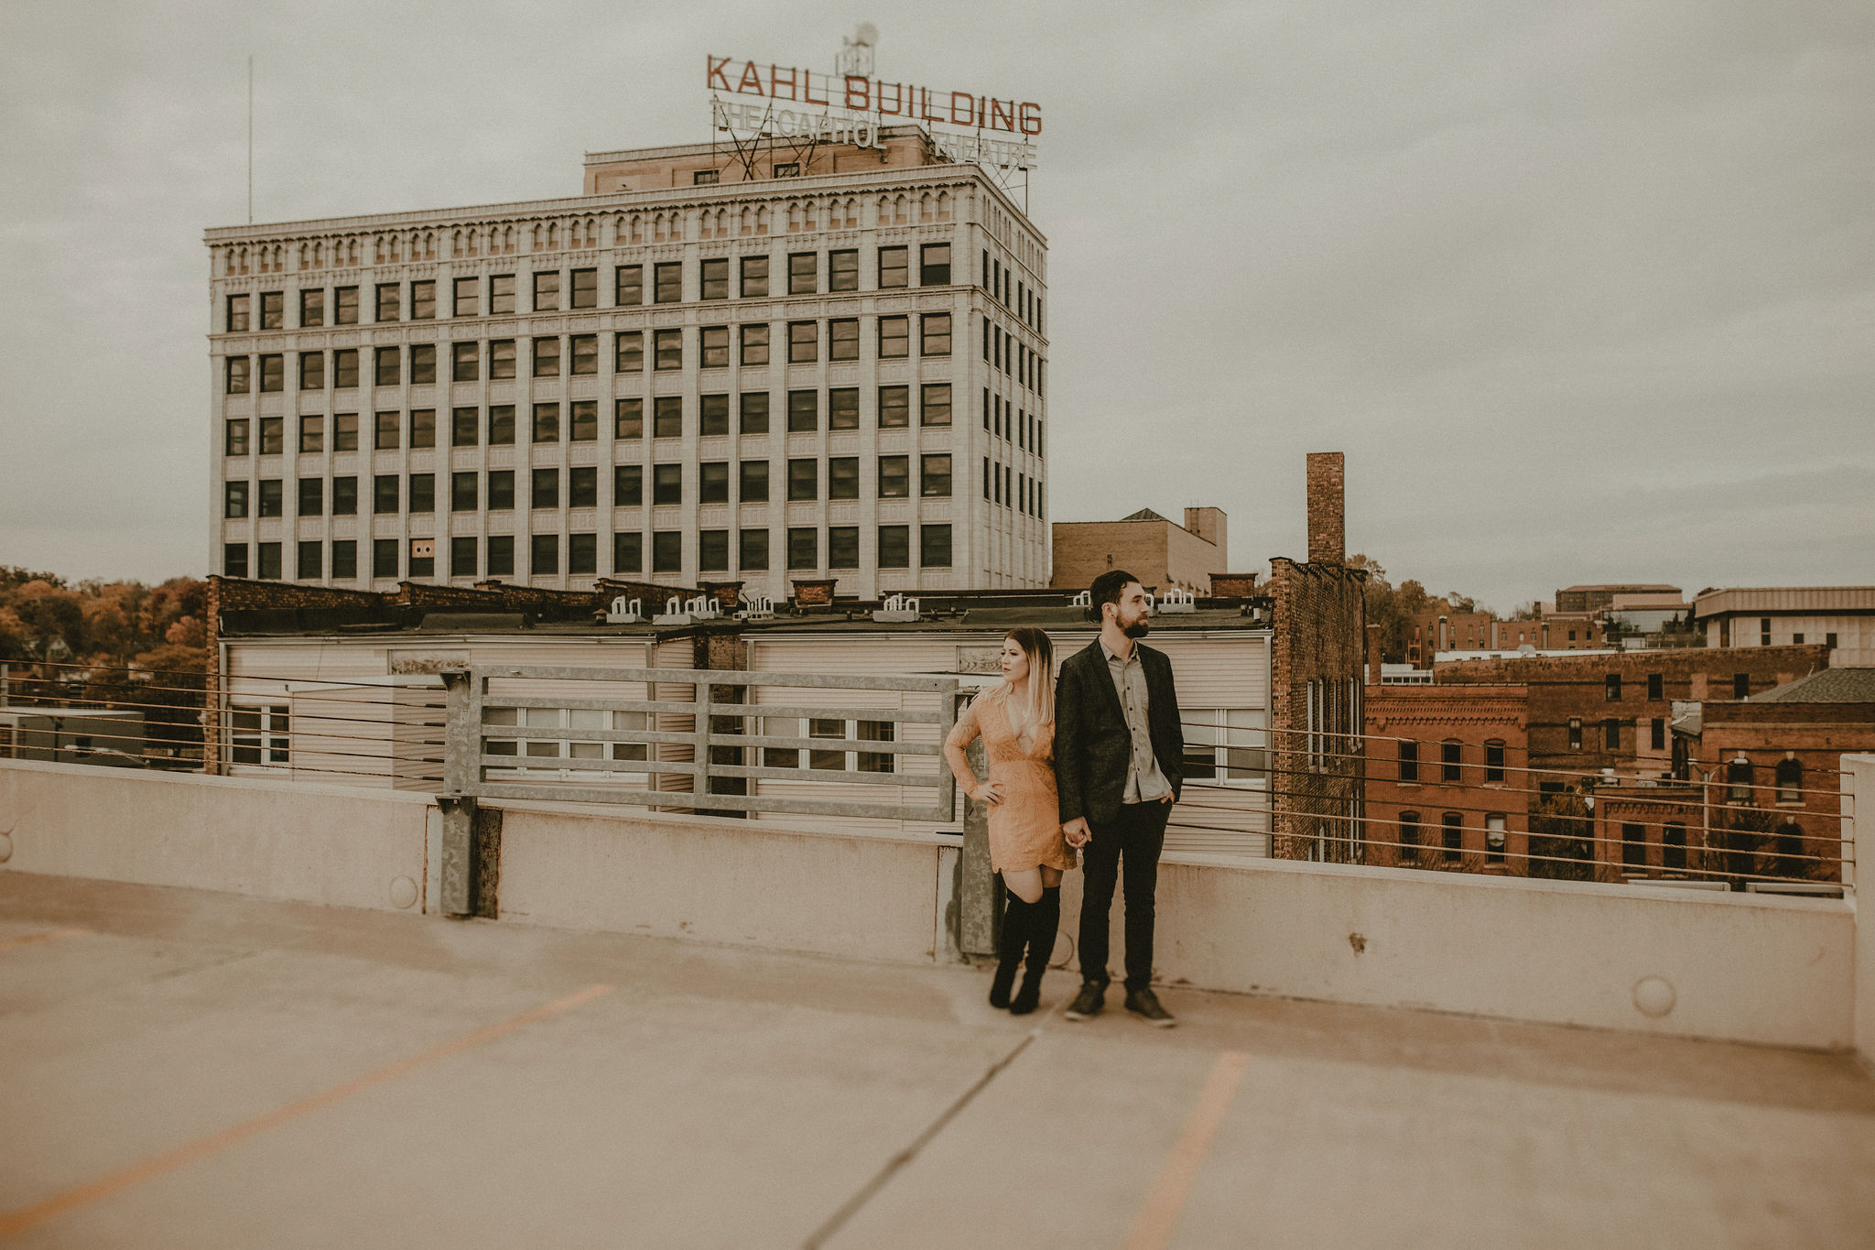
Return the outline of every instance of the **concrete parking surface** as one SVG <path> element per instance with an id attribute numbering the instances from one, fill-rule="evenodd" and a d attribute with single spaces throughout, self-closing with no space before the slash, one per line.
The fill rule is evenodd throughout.
<path id="1" fill-rule="evenodd" d="M 203 892 L 0 873 L 0 1244 L 9 1247 L 1160 1247 L 1866 1247 L 1875 1240 L 1875 1087 L 1847 1057 L 1294 1001 L 1165 991 L 1181 1027 L 1157 1032 L 1118 1009 L 1081 1025 L 1060 1018 L 1071 979 L 1052 973 L 1040 1016 L 1017 1020 L 984 1004 L 987 971 L 856 963 L 627 937 L 264 902 Z"/>

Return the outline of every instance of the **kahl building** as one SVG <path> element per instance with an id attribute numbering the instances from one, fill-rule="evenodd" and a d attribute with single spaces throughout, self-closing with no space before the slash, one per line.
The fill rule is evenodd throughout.
<path id="1" fill-rule="evenodd" d="M 996 178 L 919 123 L 838 129 L 778 140 L 772 101 L 712 105 L 717 119 L 754 127 L 745 140 L 588 154 L 582 195 L 545 201 L 211 229 L 213 565 L 225 575 L 388 590 L 404 579 L 466 585 L 489 580 L 583 591 L 605 575 L 681 585 L 730 580 L 780 599 L 795 580 L 833 579 L 837 594 L 871 599 L 897 590 L 1047 586 L 1046 242 Z M 799 90 L 783 70 L 774 91 Z M 823 76 L 798 73 L 806 92 Z"/>

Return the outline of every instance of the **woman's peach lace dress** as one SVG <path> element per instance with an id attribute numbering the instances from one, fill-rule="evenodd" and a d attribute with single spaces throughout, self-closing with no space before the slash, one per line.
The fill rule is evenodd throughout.
<path id="1" fill-rule="evenodd" d="M 1070 871 L 1077 866 L 1076 856 L 1061 834 L 1052 761 L 1053 723 L 1027 726 L 1020 737 L 1012 727 L 1005 704 L 1006 686 L 978 697 L 962 712 L 948 742 L 962 749 L 981 734 L 988 764 L 988 781 L 998 786 L 1003 799 L 988 809 L 988 842 L 994 872 L 1019 871 L 1043 865 Z"/>

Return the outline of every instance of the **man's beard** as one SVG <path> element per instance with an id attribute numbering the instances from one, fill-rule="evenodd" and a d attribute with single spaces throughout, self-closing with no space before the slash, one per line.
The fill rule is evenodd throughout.
<path id="1" fill-rule="evenodd" d="M 1123 634 L 1129 638 L 1137 640 L 1146 636 L 1150 631 L 1150 626 L 1148 618 L 1142 617 L 1132 623 L 1122 627 Z"/>

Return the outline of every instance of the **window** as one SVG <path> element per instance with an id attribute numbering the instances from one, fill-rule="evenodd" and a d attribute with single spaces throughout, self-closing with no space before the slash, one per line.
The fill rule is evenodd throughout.
<path id="1" fill-rule="evenodd" d="M 744 529 L 739 532 L 738 551 L 738 568 L 745 571 L 766 570 L 769 566 L 769 531 L 765 529 Z"/>
<path id="2" fill-rule="evenodd" d="M 1579 719 L 1571 718 L 1568 722 L 1568 749 L 1573 750 L 1582 750 L 1582 724 Z"/>
<path id="3" fill-rule="evenodd" d="M 310 415 L 300 417 L 299 444 L 299 451 L 304 454 L 312 454 L 321 453 L 324 449 L 324 416 Z"/>
<path id="4" fill-rule="evenodd" d="M 952 492 L 952 457 L 947 453 L 921 455 L 920 472 L 920 496 L 927 498 L 949 498 Z"/>
<path id="5" fill-rule="evenodd" d="M 1614 702 L 1619 702 L 1622 696 L 1621 689 L 1622 677 L 1618 674 L 1607 674 L 1605 678 L 1605 701 Z"/>
<path id="6" fill-rule="evenodd" d="M 1779 804 L 1800 804 L 1803 800 L 1802 792 L 1803 774 L 1802 763 L 1793 757 L 1788 757 L 1777 762 L 1774 772 L 1776 795 L 1775 801 Z"/>
<path id="7" fill-rule="evenodd" d="M 372 577 L 376 579 L 396 578 L 399 573 L 399 542 L 395 539 L 375 539 L 372 546 L 373 554 Z"/>
<path id="8" fill-rule="evenodd" d="M 356 515 L 358 499 L 358 480 L 356 476 L 343 476 L 332 479 L 332 516 Z M 335 553 L 335 570 L 337 557 Z"/>
<path id="9" fill-rule="evenodd" d="M 560 409 L 557 403 L 538 403 L 533 406 L 532 432 L 531 441 L 535 443 L 546 443 L 560 441 Z"/>
<path id="10" fill-rule="evenodd" d="M 682 296 L 682 262 L 657 263 L 654 267 L 654 303 L 661 304 L 681 302 Z"/>
<path id="11" fill-rule="evenodd" d="M 702 327 L 700 332 L 701 346 L 701 368 L 727 368 L 730 362 L 730 333 L 727 326 Z"/>
<path id="12" fill-rule="evenodd" d="M 616 267 L 615 274 L 615 303 L 619 306 L 629 307 L 642 305 L 644 301 L 644 280 L 642 264 Z"/>
<path id="13" fill-rule="evenodd" d="M 1416 783 L 1419 779 L 1418 764 L 1418 743 L 1414 741 L 1399 741 L 1398 746 L 1398 776 L 1400 781 Z"/>
<path id="14" fill-rule="evenodd" d="M 1771 618 L 1760 618 L 1760 645 L 1767 647 L 1772 645 L 1771 628 Z"/>
<path id="15" fill-rule="evenodd" d="M 653 437 L 660 439 L 681 437 L 683 432 L 682 399 L 678 396 L 661 396 L 654 399 L 654 422 Z"/>
<path id="16" fill-rule="evenodd" d="M 479 475 L 474 471 L 452 472 L 451 479 L 451 512 L 475 512 L 479 505 Z"/>
<path id="17" fill-rule="evenodd" d="M 856 738 L 861 741 L 888 743 L 895 741 L 895 724 L 890 721 L 859 720 L 857 724 Z M 863 752 L 857 752 L 856 771 L 878 773 L 890 773 L 895 771 L 896 754 L 885 752 Z"/>
<path id="18" fill-rule="evenodd" d="M 226 327 L 228 332 L 246 332 L 251 329 L 250 312 L 252 296 L 245 294 L 227 296 L 227 310 Z"/>
<path id="19" fill-rule="evenodd" d="M 789 282 L 788 293 L 792 295 L 816 293 L 818 280 L 817 253 L 793 253 L 788 257 L 789 273 Z"/>
<path id="20" fill-rule="evenodd" d="M 433 279 L 411 282 L 411 319 L 434 319 L 436 315 L 436 285 Z"/>
<path id="21" fill-rule="evenodd" d="M 489 446 L 513 445 L 515 441 L 515 411 L 513 405 L 493 405 L 489 410 Z"/>
<path id="22" fill-rule="evenodd" d="M 531 509 L 552 509 L 560 507 L 560 477 L 558 467 L 535 468 L 531 474 L 530 505 Z"/>
<path id="23" fill-rule="evenodd" d="M 828 461 L 828 498 L 835 500 L 859 498 L 859 463 L 856 457 L 834 457 Z"/>
<path id="24" fill-rule="evenodd" d="M 829 273 L 828 290 L 834 292 L 859 290 L 859 263 L 857 250 L 837 250 L 829 252 Z"/>
<path id="25" fill-rule="evenodd" d="M 745 435 L 766 435 L 769 431 L 770 404 L 768 392 L 751 392 L 740 395 L 740 432 Z"/>
<path id="26" fill-rule="evenodd" d="M 260 391 L 264 393 L 276 393 L 284 390 L 284 356 L 280 354 L 266 354 L 259 357 L 260 371 Z"/>
<path id="27" fill-rule="evenodd" d="M 557 575 L 559 571 L 559 536 L 555 534 L 533 534 L 530 541 L 530 572 L 535 575 Z"/>
<path id="28" fill-rule="evenodd" d="M 790 570 L 813 570 L 818 568 L 818 550 L 817 531 L 811 527 L 790 527 L 787 532 L 787 563 Z"/>
<path id="29" fill-rule="evenodd" d="M 451 379 L 457 382 L 471 382 L 479 380 L 479 345 L 474 342 L 456 342 L 451 345 Z"/>
<path id="30" fill-rule="evenodd" d="M 513 314 L 516 310 L 515 293 L 515 277 L 511 274 L 505 275 L 494 275 L 490 277 L 490 290 L 489 311 L 491 315 Z"/>
<path id="31" fill-rule="evenodd" d="M 458 277 L 453 279 L 452 306 L 452 315 L 456 317 L 479 316 L 480 303 L 479 277 Z"/>
<path id="32" fill-rule="evenodd" d="M 905 316 L 879 317 L 878 326 L 879 339 L 878 354 L 880 359 L 906 358 L 909 354 L 909 318 Z"/>
<path id="33" fill-rule="evenodd" d="M 411 430 L 410 447 L 414 449 L 430 449 L 436 446 L 436 436 L 435 413 L 433 409 L 415 409 L 410 412 L 410 424 Z"/>
<path id="34" fill-rule="evenodd" d="M 921 315 L 921 343 L 920 352 L 922 356 L 935 357 L 949 356 L 951 352 L 951 313 L 929 313 Z"/>
<path id="35" fill-rule="evenodd" d="M 1461 768 L 1462 744 L 1455 741 L 1446 741 L 1441 743 L 1441 781 L 1453 782 L 1461 780 Z"/>
<path id="36" fill-rule="evenodd" d="M 1666 720 L 1662 718 L 1652 718 L 1650 722 L 1650 749 L 1656 751 L 1664 750 L 1666 746 Z"/>
<path id="37" fill-rule="evenodd" d="M 335 349 L 333 356 L 334 386 L 339 389 L 358 388 L 360 375 L 359 351 L 355 348 Z"/>
<path id="38" fill-rule="evenodd" d="M 533 339 L 533 363 L 532 376 L 536 378 L 552 378 L 560 376 L 561 368 L 561 343 L 558 337 L 541 337 Z"/>
<path id="39" fill-rule="evenodd" d="M 809 458 L 788 460 L 788 501 L 812 501 L 818 498 L 819 472 L 819 461 Z"/>
<path id="40" fill-rule="evenodd" d="M 568 469 L 568 505 L 573 508 L 593 508 L 598 506 L 597 471 L 596 466 L 575 466 Z"/>
<path id="41" fill-rule="evenodd" d="M 490 535 L 486 540 L 486 560 L 485 575 L 491 577 L 512 576 L 514 571 L 514 535 Z"/>
<path id="42" fill-rule="evenodd" d="M 374 514 L 393 514 L 399 512 L 400 502 L 400 478 L 395 474 L 383 474 L 374 476 L 374 489 L 373 510 Z"/>
<path id="43" fill-rule="evenodd" d="M 1486 742 L 1484 747 L 1485 761 L 1485 783 L 1503 783 L 1505 779 L 1505 745 L 1502 741 L 1491 740 Z"/>
<path id="44" fill-rule="evenodd" d="M 1685 869 L 1687 865 L 1686 852 L 1686 826 L 1679 823 L 1668 823 L 1662 829 L 1662 867 L 1668 869 Z"/>
<path id="45" fill-rule="evenodd" d="M 1647 700 L 1656 702 L 1664 700 L 1664 679 L 1663 674 L 1656 673 L 1647 675 Z"/>
<path id="46" fill-rule="evenodd" d="M 513 380 L 516 376 L 517 354 L 515 339 L 494 340 L 489 343 L 489 379 L 494 380 Z"/>
<path id="47" fill-rule="evenodd" d="M 281 542 L 262 542 L 257 545 L 257 577 L 266 580 L 279 580 L 282 576 L 282 557 Z"/>
<path id="48" fill-rule="evenodd" d="M 886 525 L 878 528 L 878 567 L 882 569 L 907 569 L 910 565 L 909 525 Z"/>
<path id="49" fill-rule="evenodd" d="M 828 566 L 829 570 L 854 569 L 859 568 L 859 532 L 857 527 L 845 526 L 831 526 L 828 531 L 829 543 L 828 547 L 829 553 Z"/>
<path id="50" fill-rule="evenodd" d="M 749 324 L 741 326 L 741 364 L 745 366 L 758 366 L 767 365 L 770 361 L 770 326 L 766 324 Z"/>
<path id="51" fill-rule="evenodd" d="M 801 176 L 801 167 L 799 162 L 775 163 L 772 168 L 772 176 L 777 179 L 784 178 L 792 178 Z"/>
<path id="52" fill-rule="evenodd" d="M 1835 649 L 1838 645 L 1838 634 L 1834 632 L 1827 632 L 1825 638 L 1825 646 L 1830 649 Z"/>
<path id="53" fill-rule="evenodd" d="M 323 289 L 313 289 L 300 291 L 300 318 L 299 323 L 302 328 L 323 327 L 325 319 L 325 293 Z"/>
<path id="54" fill-rule="evenodd" d="M 1460 859 L 1462 844 L 1462 814 L 1453 812 L 1443 814 L 1442 821 L 1443 858 L 1447 862 L 1456 862 Z"/>
<path id="55" fill-rule="evenodd" d="M 879 287 L 883 289 L 894 288 L 903 288 L 908 286 L 908 249 L 903 246 L 879 248 Z"/>
<path id="56" fill-rule="evenodd" d="M 358 286 L 345 286 L 334 288 L 334 313 L 333 324 L 338 325 L 358 324 L 359 320 L 360 303 Z"/>
<path id="57" fill-rule="evenodd" d="M 453 578 L 474 578 L 477 574 L 477 539 L 472 536 L 458 536 L 450 539 L 448 575 Z"/>
<path id="58" fill-rule="evenodd" d="M 320 478 L 300 478 L 298 482 L 296 517 L 318 517 L 324 514 L 324 481 Z"/>
<path id="59" fill-rule="evenodd" d="M 597 306 L 597 269 L 588 268 L 571 271 L 570 307 L 576 309 L 593 308 Z"/>
<path id="60" fill-rule="evenodd" d="M 395 346 L 374 348 L 374 384 L 379 387 L 396 386 L 401 383 L 401 349 Z"/>
<path id="61" fill-rule="evenodd" d="M 698 558 L 700 571 L 713 572 L 726 571 L 729 567 L 729 532 L 723 529 L 701 530 L 698 536 Z"/>
<path id="62" fill-rule="evenodd" d="M 1503 863 L 1507 844 L 1506 818 L 1503 814 L 1487 814 L 1485 821 L 1486 858 L 1488 862 Z"/>
<path id="63" fill-rule="evenodd" d="M 230 707 L 231 762 L 238 765 L 284 764 L 290 762 L 289 731 L 289 707 L 282 705 L 238 706 Z"/>
<path id="64" fill-rule="evenodd" d="M 788 356 L 789 363 L 812 363 L 818 360 L 818 323 L 811 321 L 789 323 L 788 329 L 789 335 Z"/>
<path id="65" fill-rule="evenodd" d="M 829 430 L 850 430 L 859 428 L 859 393 L 857 388 L 834 388 L 829 391 L 828 426 Z"/>
<path id="66" fill-rule="evenodd" d="M 880 428 L 903 428 L 909 425 L 909 388 L 905 386 L 884 386 L 879 388 L 878 409 L 878 421 Z"/>
<path id="67" fill-rule="evenodd" d="M 229 481 L 224 484 L 224 517 L 233 519 L 246 518 L 249 513 L 249 483 L 245 481 Z"/>
<path id="68" fill-rule="evenodd" d="M 909 457 L 905 455 L 890 455 L 879 457 L 878 495 L 882 498 L 904 498 L 910 495 L 909 472 Z"/>
<path id="69" fill-rule="evenodd" d="M 476 446 L 479 441 L 479 410 L 472 407 L 459 407 L 452 410 L 450 445 L 454 447 Z"/>
<path id="70" fill-rule="evenodd" d="M 357 545 L 355 540 L 334 540 L 331 545 L 331 577 L 336 580 L 355 580 L 358 576 L 357 553 Z"/>
<path id="71" fill-rule="evenodd" d="M 921 425 L 928 427 L 949 427 L 952 421 L 951 387 L 949 383 L 927 383 L 921 387 Z"/>
<path id="72" fill-rule="evenodd" d="M 788 428 L 789 433 L 817 431 L 819 425 L 818 392 L 810 390 L 796 390 L 788 393 Z"/>
<path id="73" fill-rule="evenodd" d="M 641 440 L 644 434 L 644 401 L 640 398 L 622 398 L 615 401 L 615 440 Z"/>
<path id="74" fill-rule="evenodd" d="M 1622 845 L 1622 861 L 1624 868 L 1645 868 L 1646 858 L 1644 836 L 1644 827 L 1638 823 L 1623 823 L 1621 827 Z"/>
<path id="75" fill-rule="evenodd" d="M 1609 751 L 1618 751 L 1620 747 L 1620 721 L 1610 717 L 1603 722 L 1603 728 L 1604 750 Z"/>
<path id="76" fill-rule="evenodd" d="M 952 527 L 948 524 L 926 524 L 921 527 L 921 546 L 920 565 L 926 568 L 937 568 L 950 567 L 952 559 Z"/>
<path id="77" fill-rule="evenodd" d="M 642 534 L 638 532 L 618 532 L 613 535 L 613 562 L 612 567 L 614 573 L 638 573 L 643 571 L 643 551 Z"/>
<path id="78" fill-rule="evenodd" d="M 949 243 L 930 243 L 921 246 L 920 286 L 947 285 L 951 283 L 951 249 Z"/>
<path id="79" fill-rule="evenodd" d="M 250 393 L 251 358 L 244 356 L 226 358 L 225 367 L 225 393 L 232 395 Z"/>
<path id="80" fill-rule="evenodd" d="M 742 257 L 740 263 L 740 294 L 744 298 L 766 297 L 769 293 L 769 259 L 766 255 Z"/>
<path id="81" fill-rule="evenodd" d="M 681 572 L 682 535 L 681 531 L 658 531 L 652 535 L 652 572 Z"/>
<path id="82" fill-rule="evenodd" d="M 576 376 L 598 374 L 598 335 L 575 335 L 570 337 L 570 374 Z"/>
<path id="83" fill-rule="evenodd" d="M 435 475 L 431 473 L 416 473 L 410 475 L 409 484 L 408 511 L 412 513 L 433 513 L 435 509 Z"/>
<path id="84" fill-rule="evenodd" d="M 400 319 L 400 283 L 381 283 L 376 286 L 376 297 L 375 320 L 379 322 L 393 322 Z"/>
<path id="85" fill-rule="evenodd" d="M 715 503 L 728 503 L 730 499 L 730 467 L 728 461 L 718 462 L 704 462 L 699 465 L 699 501 L 706 504 Z"/>
<path id="86" fill-rule="evenodd" d="M 619 332 L 615 337 L 615 371 L 621 373 L 635 373 L 643 371 L 645 360 L 643 331 Z"/>
<path id="87" fill-rule="evenodd" d="M 278 455 L 284 453 L 283 417 L 261 417 L 259 421 L 259 452 L 263 455 Z"/>
<path id="88" fill-rule="evenodd" d="M 643 467 L 639 465 L 619 465 L 614 467 L 613 503 L 615 507 L 634 507 L 643 505 Z"/>
<path id="89" fill-rule="evenodd" d="M 678 464 L 656 464 L 652 470 L 653 492 L 653 503 L 657 505 L 678 505 L 682 503 L 682 466 Z"/>
<path id="90" fill-rule="evenodd" d="M 725 300 L 729 298 L 729 258 L 711 258 L 701 261 L 701 298 L 705 300 Z"/>
<path id="91" fill-rule="evenodd" d="M 1748 698 L 1750 693 L 1750 677 L 1748 673 L 1735 673 L 1733 677 L 1733 698 L 1741 700 Z"/>
<path id="92" fill-rule="evenodd" d="M 683 364 L 682 355 L 682 328 L 657 329 L 654 333 L 654 369 L 659 371 L 681 370 Z"/>
<path id="93" fill-rule="evenodd" d="M 567 572 L 574 576 L 595 574 L 597 570 L 597 535 L 590 533 L 576 533 L 567 535 Z"/>
<path id="94" fill-rule="evenodd" d="M 1420 839 L 1420 817 L 1418 812 L 1410 811 L 1402 811 L 1399 817 L 1399 837 L 1398 860 L 1403 865 L 1416 863 L 1418 856 L 1418 846 Z"/>
<path id="95" fill-rule="evenodd" d="M 859 323 L 857 319 L 836 319 L 829 322 L 829 359 L 833 361 L 854 361 L 859 359 Z"/>
<path id="96" fill-rule="evenodd" d="M 744 460 L 739 465 L 739 500 L 744 503 L 765 502 L 769 499 L 769 462 L 765 460 Z"/>
<path id="97" fill-rule="evenodd" d="M 514 470 L 491 470 L 488 475 L 488 507 L 491 511 L 498 510 L 503 511 L 515 508 L 516 492 Z"/>
<path id="98" fill-rule="evenodd" d="M 1793 633 L 1791 640 L 1794 645 L 1802 645 L 1805 641 L 1805 634 L 1800 632 Z"/>

